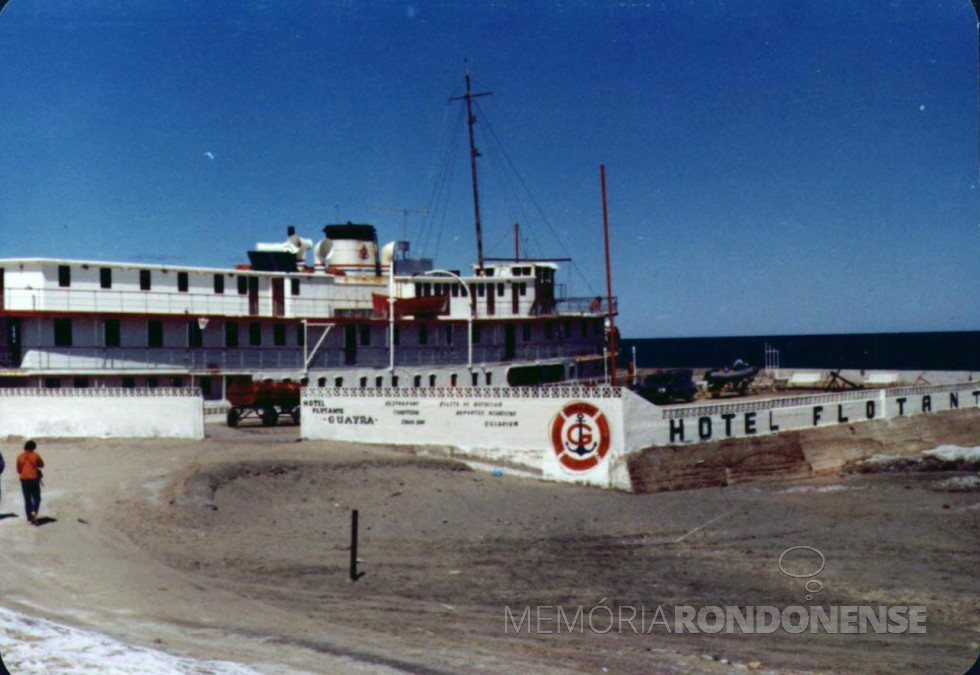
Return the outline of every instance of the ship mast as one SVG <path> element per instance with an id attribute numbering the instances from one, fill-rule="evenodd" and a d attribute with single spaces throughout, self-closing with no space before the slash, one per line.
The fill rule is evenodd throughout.
<path id="1" fill-rule="evenodd" d="M 468 65 L 468 60 L 464 60 L 466 92 L 463 96 L 451 98 L 449 101 L 466 100 L 472 184 L 478 261 L 477 275 L 483 276 L 484 262 L 482 240 L 482 231 L 480 213 L 477 170 L 477 158 L 481 155 L 476 148 L 474 136 L 474 127 L 476 120 L 473 110 L 472 102 L 474 98 L 490 95 L 492 92 L 473 93 L 471 89 L 471 80 Z"/>

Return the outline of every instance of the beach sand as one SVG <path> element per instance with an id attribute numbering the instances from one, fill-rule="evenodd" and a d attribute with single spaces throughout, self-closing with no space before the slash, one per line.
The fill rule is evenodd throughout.
<path id="1" fill-rule="evenodd" d="M 654 494 L 634 495 L 479 473 L 449 460 L 333 443 L 299 441 L 296 427 L 209 427 L 206 441 L 51 439 L 38 443 L 47 464 L 41 527 L 26 525 L 14 475 L 4 473 L 0 526 L 0 604 L 16 612 L 100 632 L 130 646 L 250 666 L 263 673 L 434 672 L 657 673 L 798 672 L 966 672 L 980 649 L 980 584 L 975 573 L 980 531 L 980 492 L 973 482 L 945 483 L 951 473 L 843 475 L 800 481 L 778 481 Z M 928 613 L 926 634 L 678 634 L 652 622 L 658 606 L 672 618 L 674 606 L 925 605 Z M 814 547 L 826 557 L 819 591 L 807 602 L 803 579 L 786 576 L 777 564 L 782 553 L 795 545 Z M 351 509 L 360 513 L 359 581 L 349 580 Z M 9 464 L 21 442 L 11 438 L 1 446 Z M 13 673 L 9 635 L 0 647 Z"/>

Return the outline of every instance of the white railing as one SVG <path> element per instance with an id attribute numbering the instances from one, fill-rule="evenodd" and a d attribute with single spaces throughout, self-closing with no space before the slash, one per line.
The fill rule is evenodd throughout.
<path id="1" fill-rule="evenodd" d="M 201 397 L 201 390 L 197 388 L 179 388 L 171 387 L 149 388 L 123 388 L 119 387 L 103 388 L 73 388 L 69 389 L 51 388 L 8 388 L 0 387 L 0 398 L 23 398 L 28 397 L 51 398 L 74 398 L 78 397 L 97 398 L 131 398 L 136 397 L 143 398 L 182 397 L 186 398 Z"/>
<path id="2" fill-rule="evenodd" d="M 883 394 L 890 398 L 979 390 L 980 386 L 976 382 L 956 384 L 923 386 L 881 389 L 866 389 L 843 392 L 760 399 L 705 405 L 664 408 L 662 412 L 662 418 L 667 419 L 760 411 L 791 407 L 798 407 L 880 399 Z"/>
<path id="3" fill-rule="evenodd" d="M 58 347 L 46 349 L 27 349 L 21 364 L 7 364 L 10 369 L 90 372 L 176 370 L 192 372 L 217 371 L 304 371 L 302 347 L 258 347 L 231 349 L 207 348 L 140 348 Z M 357 367 L 378 368 L 390 365 L 388 347 L 358 347 L 352 358 L 342 347 L 334 346 L 317 352 L 309 365 L 310 369 Z M 414 346 L 396 347 L 396 368 L 465 364 L 467 357 L 465 345 L 458 344 L 451 348 L 443 346 Z M 541 344 L 516 347 L 512 362 L 524 362 L 600 354 L 599 349 L 576 344 Z M 474 364 L 504 362 L 505 347 L 501 345 L 489 346 L 473 345 Z"/>
<path id="4" fill-rule="evenodd" d="M 204 371 L 267 370 L 301 370 L 301 353 L 296 349 L 269 348 L 235 349 L 102 348 L 72 347 L 47 350 L 33 349 L 29 350 L 20 365 L 21 369 L 29 370 L 122 372 L 131 371 L 175 370 L 200 372 Z"/>
<path id="5" fill-rule="evenodd" d="M 609 305 L 608 298 L 604 296 L 598 296 L 590 298 L 572 298 L 558 299 L 556 308 L 558 315 L 589 315 L 597 317 L 607 315 L 609 311 Z M 614 314 L 618 313 L 618 299 L 614 296 L 611 303 Z"/>
<path id="6" fill-rule="evenodd" d="M 224 294 L 164 291 L 129 291 L 105 289 L 7 289 L 4 293 L 4 309 L 9 312 L 24 311 L 160 314 L 199 316 L 219 315 L 239 317 L 256 316 L 281 316 L 285 318 L 311 317 L 329 318 L 339 311 L 372 311 L 371 299 L 349 299 L 345 298 L 321 299 L 287 296 L 283 303 L 276 303 L 280 311 L 276 312 L 271 297 L 266 294 L 251 302 L 248 295 L 242 295 L 232 292 Z"/>
<path id="7" fill-rule="evenodd" d="M 331 388 L 305 388 L 302 395 L 304 399 L 344 398 L 472 398 L 495 399 L 499 398 L 516 399 L 565 399 L 598 398 L 609 399 L 622 398 L 622 388 L 606 386 L 587 387 L 583 386 L 556 385 L 556 386 L 522 387 L 436 387 L 420 388 L 398 387 L 364 388 L 351 387 Z"/>
<path id="8" fill-rule="evenodd" d="M 4 310 L 12 312 L 23 311 L 111 313 L 246 317 L 251 316 L 294 318 L 373 317 L 373 303 L 371 298 L 352 298 L 340 297 L 321 299 L 287 295 L 282 303 L 274 303 L 267 291 L 251 302 L 248 295 L 239 294 L 233 289 L 226 293 L 128 290 L 55 288 L 28 289 L 6 288 L 4 292 Z M 597 304 L 596 298 L 556 298 L 554 306 L 547 308 L 537 308 L 533 315 L 602 316 L 608 313 L 607 299 L 603 297 Z M 477 318 L 511 318 L 532 315 L 504 312 L 510 307 L 509 298 L 498 300 L 501 307 L 494 315 L 489 315 L 484 302 L 477 303 Z M 613 297 L 613 311 L 618 311 L 617 300 Z"/>

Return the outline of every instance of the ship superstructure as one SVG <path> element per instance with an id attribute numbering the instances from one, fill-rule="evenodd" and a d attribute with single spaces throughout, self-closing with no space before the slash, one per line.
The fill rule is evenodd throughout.
<path id="1" fill-rule="evenodd" d="M 435 269 L 430 259 L 411 258 L 408 242 L 394 241 L 379 247 L 375 226 L 361 223 L 328 224 L 318 242 L 299 236 L 291 226 L 284 242 L 259 243 L 248 253 L 249 261 L 230 269 L 38 258 L 0 259 L 0 387 L 86 388 L 91 387 L 200 387 L 206 399 L 222 399 L 230 379 L 304 382 L 316 386 L 372 388 L 510 386 L 599 381 L 606 369 L 607 319 L 611 327 L 617 304 L 610 291 L 606 297 L 570 298 L 556 280 L 557 260 L 486 260 L 483 255 L 476 168 L 473 99 L 489 92 L 473 94 L 467 69 L 465 99 L 467 106 L 478 261 L 469 272 Z"/>
<path id="2" fill-rule="evenodd" d="M 351 223 L 325 226 L 323 238 L 315 244 L 289 230 L 286 241 L 259 245 L 249 252 L 250 263 L 227 269 L 35 258 L 0 260 L 0 387 L 201 387 L 207 398 L 221 399 L 229 377 L 306 381 L 321 386 L 397 387 L 529 385 L 602 378 L 607 301 L 596 298 L 569 298 L 555 279 L 555 262 L 514 260 L 474 266 L 472 273 L 434 269 L 430 260 L 409 258 L 407 242 L 393 242 L 379 248 L 374 226 Z"/>

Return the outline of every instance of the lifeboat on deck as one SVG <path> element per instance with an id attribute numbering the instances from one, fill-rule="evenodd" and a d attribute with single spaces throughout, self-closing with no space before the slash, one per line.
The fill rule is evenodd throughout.
<path id="1" fill-rule="evenodd" d="M 418 318 L 426 318 L 449 314 L 449 295 L 435 295 L 431 296 L 404 298 L 396 298 L 394 306 L 395 318 L 410 316 Z M 375 317 L 388 318 L 391 304 L 389 295 L 372 294 L 373 309 Z"/>

